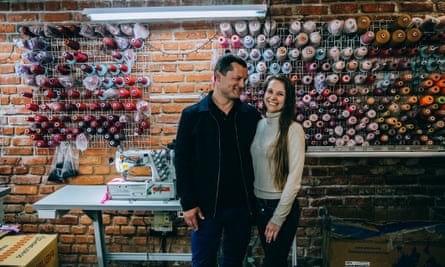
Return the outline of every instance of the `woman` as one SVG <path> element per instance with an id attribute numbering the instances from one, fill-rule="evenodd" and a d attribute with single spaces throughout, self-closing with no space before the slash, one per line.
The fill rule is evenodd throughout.
<path id="1" fill-rule="evenodd" d="M 263 267 L 281 267 L 288 266 L 287 260 L 290 248 L 296 232 L 300 211 L 296 196 L 300 188 L 305 156 L 305 136 L 302 126 L 295 122 L 295 89 L 291 81 L 286 76 L 270 76 L 265 82 L 264 105 L 266 109 L 266 117 L 259 121 L 255 137 L 250 149 L 252 155 L 255 178 L 254 185 L 254 191 L 258 206 L 257 215 L 257 222 L 260 238 L 264 252 Z"/>

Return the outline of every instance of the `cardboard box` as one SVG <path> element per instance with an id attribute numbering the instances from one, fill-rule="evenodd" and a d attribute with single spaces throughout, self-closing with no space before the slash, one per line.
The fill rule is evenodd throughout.
<path id="1" fill-rule="evenodd" d="M 327 235 L 327 254 L 325 266 L 332 267 L 422 267 L 426 266 L 445 267 L 445 223 L 422 222 L 410 223 L 397 223 L 384 225 L 380 225 L 365 223 L 349 223 L 344 221 L 331 224 L 331 230 Z"/>
<path id="2" fill-rule="evenodd" d="M 58 258 L 57 235 L 41 234 L 27 234 L 21 235 L 9 236 L 3 237 L 0 241 L 0 266 L 21 267 L 58 267 Z"/>

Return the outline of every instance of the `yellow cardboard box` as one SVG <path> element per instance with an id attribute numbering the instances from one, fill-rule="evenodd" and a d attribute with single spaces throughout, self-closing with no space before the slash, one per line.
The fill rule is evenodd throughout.
<path id="1" fill-rule="evenodd" d="M 0 239 L 0 266 L 21 267 L 58 267 L 57 235 L 43 234 L 19 234 L 21 235 L 6 236 Z"/>

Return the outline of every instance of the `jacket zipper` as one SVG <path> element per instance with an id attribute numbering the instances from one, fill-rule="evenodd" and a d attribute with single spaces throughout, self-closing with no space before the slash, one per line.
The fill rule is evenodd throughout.
<path id="1" fill-rule="evenodd" d="M 252 211 L 249 200 L 247 189 L 246 181 L 244 176 L 243 161 L 239 144 L 237 121 L 237 114 L 239 113 L 236 113 L 235 116 L 235 124 L 236 142 L 238 150 L 238 153 L 240 161 L 241 176 L 243 181 L 245 194 L 247 206 L 250 214 L 252 215 L 251 211 Z"/>
<path id="2" fill-rule="evenodd" d="M 214 207 L 213 218 L 217 217 L 216 216 L 217 205 L 219 193 L 220 176 L 221 154 L 221 148 L 220 131 L 220 127 L 217 120 L 211 112 L 209 112 L 209 113 L 214 120 L 217 126 L 218 130 L 218 153 L 219 151 L 218 158 L 218 172 L 216 188 L 215 201 Z"/>

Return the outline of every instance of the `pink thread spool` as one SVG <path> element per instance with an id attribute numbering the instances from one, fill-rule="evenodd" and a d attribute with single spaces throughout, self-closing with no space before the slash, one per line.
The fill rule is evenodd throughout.
<path id="1" fill-rule="evenodd" d="M 362 45 L 366 45 L 370 44 L 374 41 L 375 37 L 375 33 L 372 31 L 368 31 L 364 33 L 360 36 L 360 42 Z"/>
<path id="2" fill-rule="evenodd" d="M 231 40 L 231 44 L 232 48 L 240 48 L 241 46 L 241 41 L 238 35 L 232 35 Z"/>
<path id="3" fill-rule="evenodd" d="M 224 36 L 220 36 L 218 39 L 218 42 L 221 48 L 225 48 L 229 47 L 229 42 Z"/>
<path id="4" fill-rule="evenodd" d="M 288 47 L 292 45 L 293 43 L 293 37 L 292 35 L 288 35 L 285 39 L 284 41 L 284 45 Z"/>

